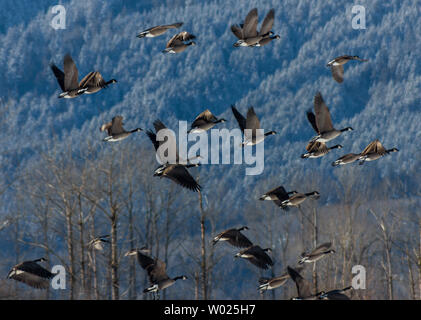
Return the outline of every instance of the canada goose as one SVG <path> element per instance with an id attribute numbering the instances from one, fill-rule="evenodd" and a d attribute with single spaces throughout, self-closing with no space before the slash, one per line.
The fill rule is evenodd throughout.
<path id="1" fill-rule="evenodd" d="M 80 81 L 79 86 L 84 94 L 92 94 L 97 92 L 103 89 L 108 87 L 108 85 L 112 84 L 117 83 L 117 80 L 113 79 L 109 80 L 110 81 L 105 81 L 100 73 L 96 71 L 97 72 L 91 72 L 87 75 Z"/>
<path id="2" fill-rule="evenodd" d="M 345 154 L 345 155 L 332 162 L 332 166 L 335 166 L 349 164 L 354 162 L 360 158 L 360 154 L 350 153 L 349 154 Z"/>
<path id="3" fill-rule="evenodd" d="M 106 83 L 99 72 L 91 72 L 88 74 L 78 83 L 78 70 L 73 60 L 69 54 L 66 54 L 63 62 L 64 68 L 64 72 L 59 69 L 55 64 L 51 64 L 50 66 L 63 92 L 59 96 L 59 98 L 74 98 L 80 95 L 85 94 L 89 94 L 97 92 L 103 88 L 106 88 L 109 84 L 118 82 L 114 79 L 107 82 Z"/>
<path id="4" fill-rule="evenodd" d="M 271 251 L 271 248 L 262 249 L 259 245 L 253 245 L 241 251 L 234 256 L 236 258 L 240 257 L 246 259 L 259 268 L 264 269 L 268 269 L 268 267 L 273 265 L 273 261 L 272 260 L 266 253 L 266 251 Z"/>
<path id="5" fill-rule="evenodd" d="M 282 201 L 281 204 L 284 206 L 293 206 L 297 207 L 308 198 L 315 200 L 319 199 L 320 195 L 318 191 L 312 191 L 314 192 L 306 193 L 297 193 L 293 195 L 287 199 Z"/>
<path id="6" fill-rule="evenodd" d="M 47 289 L 49 286 L 49 281 L 54 275 L 49 271 L 38 264 L 37 262 L 48 261 L 44 258 L 34 260 L 30 261 L 25 261 L 14 266 L 9 272 L 7 278 L 16 280 L 24 283 L 32 287 L 39 289 Z"/>
<path id="7" fill-rule="evenodd" d="M 255 112 L 253 107 L 249 107 L 247 114 L 247 119 L 243 117 L 233 105 L 231 105 L 232 111 L 238 123 L 240 128 L 244 135 L 244 140 L 242 144 L 243 146 L 245 145 L 250 146 L 255 145 L 263 141 L 267 136 L 276 134 L 275 130 L 267 132 L 262 135 L 259 131 L 260 127 L 260 123 L 258 118 Z"/>
<path id="8" fill-rule="evenodd" d="M 236 47 L 240 47 L 261 46 L 266 44 L 275 39 L 279 38 L 279 36 L 273 36 L 272 28 L 274 20 L 274 9 L 271 9 L 266 16 L 263 22 L 261 27 L 260 32 L 257 32 L 258 16 L 257 8 L 253 8 L 247 15 L 245 19 L 244 24 L 240 25 L 232 25 L 231 30 L 235 36 L 239 39 L 233 46 Z"/>
<path id="9" fill-rule="evenodd" d="M 386 155 L 393 152 L 397 152 L 400 151 L 396 148 L 394 148 L 386 150 L 378 139 L 377 139 L 372 142 L 364 149 L 360 155 L 359 160 L 362 160 L 358 163 L 361 165 L 366 161 L 373 161 L 378 159 L 385 155 Z"/>
<path id="10" fill-rule="evenodd" d="M 317 295 L 312 294 L 311 291 L 310 287 L 310 283 L 300 275 L 298 271 L 288 266 L 287 271 L 292 280 L 295 282 L 297 290 L 298 297 L 292 298 L 294 300 L 315 300 L 317 299 Z"/>
<path id="11" fill-rule="evenodd" d="M 150 38 L 159 36 L 163 34 L 170 29 L 180 28 L 183 24 L 183 22 L 180 22 L 172 24 L 156 26 L 145 30 L 139 33 L 137 36 L 139 38 L 147 37 Z"/>
<path id="12" fill-rule="evenodd" d="M 250 247 L 253 245 L 251 241 L 245 236 L 240 232 L 243 230 L 248 230 L 248 226 L 244 226 L 242 227 L 237 229 L 235 228 L 229 229 L 222 232 L 213 238 L 212 243 L 214 245 L 215 245 L 220 241 L 226 241 L 232 245 L 238 247 Z"/>
<path id="13" fill-rule="evenodd" d="M 101 251 L 103 250 L 103 243 L 110 243 L 110 241 L 106 239 L 110 237 L 109 235 L 104 235 L 95 238 L 90 241 L 89 240 L 88 246 L 89 248 Z"/>
<path id="14" fill-rule="evenodd" d="M 158 157 L 163 164 L 154 171 L 154 176 L 165 177 L 170 179 L 180 185 L 193 191 L 200 191 L 201 187 L 188 172 L 186 168 L 195 167 L 199 166 L 199 164 L 190 164 L 181 158 L 178 153 L 176 143 L 175 137 L 171 135 L 167 135 L 168 141 L 156 141 L 156 135 L 161 130 L 168 129 L 159 119 L 154 122 L 155 133 L 149 130 L 146 133 L 153 144 Z M 163 143 L 169 143 L 169 148 L 167 149 L 159 148 Z M 166 152 L 170 153 L 172 148 L 174 155 L 168 154 L 167 158 L 165 154 Z"/>
<path id="15" fill-rule="evenodd" d="M 280 276 L 271 278 L 270 278 L 261 277 L 259 280 L 259 284 L 258 291 L 259 289 L 262 294 L 264 291 L 275 289 L 285 284 L 290 277 L 288 273 L 285 273 Z"/>
<path id="16" fill-rule="evenodd" d="M 328 255 L 332 253 L 335 253 L 335 250 L 331 249 L 332 244 L 333 243 L 329 242 L 328 243 L 324 243 L 315 248 L 314 250 L 309 253 L 302 253 L 301 258 L 299 262 L 299 264 L 310 263 L 315 262 Z"/>
<path id="17" fill-rule="evenodd" d="M 344 294 L 346 291 L 351 290 L 354 288 L 352 286 L 348 286 L 348 287 L 342 289 L 332 290 L 327 292 L 321 291 L 318 295 L 318 299 L 323 300 L 350 300 L 350 298 Z"/>
<path id="18" fill-rule="evenodd" d="M 363 62 L 369 61 L 366 59 L 362 59 L 357 56 L 353 56 L 345 55 L 336 58 L 329 62 L 328 61 L 327 67 L 330 67 L 331 69 L 332 76 L 338 83 L 342 83 L 344 79 L 344 70 L 343 65 L 347 63 L 348 61 L 353 60 L 357 60 Z"/>
<path id="19" fill-rule="evenodd" d="M 334 129 L 331 119 L 330 112 L 323 99 L 319 91 L 314 98 L 314 105 L 315 115 L 311 110 L 307 111 L 307 117 L 311 125 L 318 135 L 309 141 L 311 142 L 316 141 L 325 143 L 339 136 L 343 132 L 348 131 L 352 131 L 354 128 L 348 127 L 340 130 Z"/>
<path id="20" fill-rule="evenodd" d="M 335 145 L 331 147 L 327 147 L 325 143 L 320 142 L 316 141 L 312 141 L 314 142 L 309 142 L 307 146 L 306 147 L 307 153 L 301 155 L 301 158 L 318 158 L 323 156 L 327 154 L 329 151 L 337 148 L 340 149 L 342 148 L 342 145 Z"/>
<path id="21" fill-rule="evenodd" d="M 222 118 L 218 119 L 207 109 L 198 115 L 195 119 L 191 126 L 191 129 L 187 132 L 190 133 L 199 133 L 205 131 L 206 131 L 212 128 L 217 124 L 226 122 L 226 120 Z"/>
<path id="22" fill-rule="evenodd" d="M 297 191 L 293 191 L 287 192 L 286 191 L 283 186 L 279 186 L 279 187 L 273 189 L 262 195 L 259 199 L 260 200 L 268 200 L 272 201 L 278 206 L 285 210 L 289 210 L 288 206 L 282 204 L 282 201 L 289 199 L 290 194 L 291 195 L 298 194 L 298 192 Z"/>
<path id="23" fill-rule="evenodd" d="M 124 256 L 130 256 L 137 255 L 137 258 L 140 265 L 147 272 L 151 286 L 147 288 L 142 292 L 146 293 L 150 292 L 154 293 L 167 288 L 173 285 L 179 279 L 185 280 L 188 278 L 184 275 L 171 278 L 166 274 L 166 264 L 162 261 L 156 258 L 154 259 L 146 254 L 149 250 L 142 248 L 140 249 L 133 249 L 127 252 Z"/>
<path id="24" fill-rule="evenodd" d="M 171 53 L 173 54 L 183 52 L 188 46 L 197 44 L 193 41 L 189 41 L 197 38 L 194 35 L 189 33 L 185 31 L 184 31 L 175 35 L 167 42 L 166 49 L 161 52 L 166 53 Z"/>
<path id="25" fill-rule="evenodd" d="M 123 117 L 119 115 L 114 117 L 113 117 L 112 121 L 108 123 L 104 124 L 100 127 L 100 131 L 103 132 L 103 131 L 107 131 L 108 136 L 107 137 L 103 139 L 103 141 L 112 142 L 120 141 L 123 140 L 133 133 L 142 131 L 142 129 L 141 128 L 137 128 L 130 131 L 126 131 L 123 127 Z"/>

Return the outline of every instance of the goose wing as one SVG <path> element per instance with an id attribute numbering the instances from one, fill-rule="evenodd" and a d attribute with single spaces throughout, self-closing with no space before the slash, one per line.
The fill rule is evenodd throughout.
<path id="1" fill-rule="evenodd" d="M 109 136 L 112 135 L 112 129 L 111 131 L 112 126 L 112 122 L 108 122 L 110 123 L 103 124 L 100 128 L 100 131 L 103 132 L 103 131 L 107 131 L 107 133 Z"/>
<path id="2" fill-rule="evenodd" d="M 326 293 L 328 301 L 329 300 L 350 300 L 350 298 L 346 295 L 342 293 L 338 292 L 335 289 L 334 291 L 328 292 Z"/>
<path id="3" fill-rule="evenodd" d="M 59 85 L 63 92 L 66 91 L 65 88 L 65 81 L 64 83 L 65 76 L 64 72 L 59 69 L 55 64 L 51 64 L 50 67 L 54 74 L 59 84 Z"/>
<path id="4" fill-rule="evenodd" d="M 258 13 L 257 8 L 256 7 L 250 11 L 246 17 L 245 22 L 244 20 L 243 33 L 245 38 L 249 38 L 257 36 Z"/>
<path id="5" fill-rule="evenodd" d="M 344 70 L 343 65 L 337 65 L 335 66 L 331 66 L 331 70 L 332 76 L 338 83 L 342 83 L 344 79 Z"/>
<path id="6" fill-rule="evenodd" d="M 319 130 L 320 133 L 328 132 L 329 131 L 334 130 L 334 128 L 331 119 L 330 112 L 323 99 L 320 92 L 319 92 L 315 95 L 314 100 L 314 107 L 315 111 L 316 125 Z"/>
<path id="7" fill-rule="evenodd" d="M 292 268 L 288 266 L 287 269 L 288 273 L 292 279 L 295 283 L 297 288 L 298 297 L 303 298 L 309 297 L 312 296 L 309 282 L 302 277 L 297 271 Z"/>
<path id="8" fill-rule="evenodd" d="M 124 129 L 123 126 L 123 117 L 121 116 L 116 116 L 112 119 L 112 123 L 111 132 L 113 135 L 120 134 L 126 131 Z"/>
<path id="9" fill-rule="evenodd" d="M 259 129 L 260 129 L 260 122 L 255 112 L 253 107 L 250 107 L 248 110 L 247 114 L 246 125 L 246 129 L 251 129 L 251 137 L 249 136 L 250 134 L 249 133 L 245 135 L 250 139 L 256 137 L 259 133 L 259 135 L 261 134 L 256 131 Z"/>
<path id="10" fill-rule="evenodd" d="M 192 40 L 196 38 L 194 35 L 189 33 L 185 31 L 183 31 L 173 36 L 168 42 L 166 48 L 168 48 L 183 44 L 184 41 Z"/>
<path id="11" fill-rule="evenodd" d="M 309 110 L 306 112 L 307 118 L 313 128 L 318 135 L 320 133 L 317 127 L 316 120 L 316 118 L 314 114 L 311 110 Z"/>
<path id="12" fill-rule="evenodd" d="M 162 162 L 166 162 L 175 163 L 180 160 L 177 149 L 177 144 L 176 139 L 172 132 L 164 132 L 160 134 L 164 134 L 165 139 L 162 141 L 156 141 L 158 135 L 161 130 L 170 130 L 158 119 L 153 123 L 155 130 L 156 134 L 151 135 L 147 133 L 151 140 L 154 138 L 155 142 L 153 141 L 156 150 L 159 158 Z M 159 147 L 165 143 L 168 148 L 163 149 Z M 175 159 L 168 156 L 175 155 Z M 163 160 L 168 159 L 168 162 Z"/>
<path id="13" fill-rule="evenodd" d="M 362 156 L 366 155 L 370 153 L 375 153 L 382 154 L 382 156 L 385 152 L 385 149 L 381 143 L 378 139 L 377 139 L 372 142 L 363 150 L 361 154 Z"/>
<path id="14" fill-rule="evenodd" d="M 266 16 L 262 24 L 259 34 L 261 36 L 267 35 L 272 29 L 274 21 L 274 17 L 275 11 L 274 9 L 271 9 Z"/>
<path id="15" fill-rule="evenodd" d="M 273 261 L 272 260 L 260 246 L 253 246 L 247 250 L 247 253 L 252 255 L 252 256 L 249 260 L 250 262 L 260 268 L 264 269 L 268 269 L 268 265 L 272 266 L 273 265 Z"/>
<path id="16" fill-rule="evenodd" d="M 166 264 L 162 261 L 158 259 L 156 259 L 154 264 L 153 267 L 149 268 L 148 271 L 148 275 L 151 283 L 154 284 L 167 279 L 169 278 L 166 272 Z"/>
<path id="17" fill-rule="evenodd" d="M 230 229 L 226 231 L 221 235 L 221 236 L 229 238 L 228 242 L 232 245 L 236 247 L 249 247 L 253 245 L 251 241 L 239 231 L 236 229 Z"/>
<path id="18" fill-rule="evenodd" d="M 15 271 L 11 271 L 9 275 L 9 278 L 22 282 L 34 288 L 41 289 L 47 289 L 49 286 L 49 282 L 48 280 L 44 278 L 28 272 L 25 272 L 17 270 Z"/>
<path id="19" fill-rule="evenodd" d="M 92 87 L 104 87 L 105 85 L 105 81 L 100 73 L 101 72 L 91 72 L 84 78 L 83 78 L 79 84 L 79 87 L 82 88 L 87 86 Z"/>
<path id="20" fill-rule="evenodd" d="M 328 250 L 331 248 L 332 244 L 331 242 L 326 242 L 328 243 L 324 243 L 315 248 L 310 254 L 311 255 L 319 254 Z"/>
<path id="21" fill-rule="evenodd" d="M 191 126 L 191 128 L 197 127 L 210 122 L 217 121 L 217 119 L 208 109 L 204 111 L 197 116 Z"/>
<path id="22" fill-rule="evenodd" d="M 327 147 L 325 143 L 318 142 L 316 141 L 312 141 L 311 143 L 310 141 L 306 147 L 306 150 L 311 153 L 312 152 L 320 151 L 328 153 L 327 152 Z"/>
<path id="23" fill-rule="evenodd" d="M 281 202 L 288 199 L 289 198 L 288 194 L 282 185 L 278 187 L 273 189 L 266 193 L 267 194 L 273 194 L 277 196 L 277 197 Z"/>
<path id="24" fill-rule="evenodd" d="M 139 265 L 144 269 L 148 271 L 148 269 L 153 268 L 155 264 L 155 259 L 154 259 L 147 255 L 139 251 L 137 253 L 137 257 Z"/>
<path id="25" fill-rule="evenodd" d="M 246 120 L 238 111 L 235 107 L 235 106 L 232 105 L 231 108 L 234 115 L 238 123 L 241 130 L 242 131 L 244 132 L 244 130 L 246 127 Z"/>
<path id="26" fill-rule="evenodd" d="M 240 26 L 236 25 L 232 25 L 231 28 L 232 33 L 239 39 L 244 39 L 243 30 Z"/>
<path id="27" fill-rule="evenodd" d="M 180 165 L 174 165 L 170 167 L 170 169 L 165 172 L 163 176 L 168 178 L 172 180 L 181 186 L 196 192 L 200 191 L 201 187 L 196 181 L 190 174 L 186 168 L 185 166 L 178 164 Z"/>
<path id="28" fill-rule="evenodd" d="M 66 91 L 79 88 L 78 87 L 78 70 L 73 60 L 69 54 L 67 54 L 64 58 L 64 84 L 65 90 L 63 91 Z"/>

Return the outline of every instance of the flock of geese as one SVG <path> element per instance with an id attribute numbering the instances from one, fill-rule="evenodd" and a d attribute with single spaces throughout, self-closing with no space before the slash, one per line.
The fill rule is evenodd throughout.
<path id="1" fill-rule="evenodd" d="M 330 242 L 321 244 L 308 253 L 303 253 L 295 269 L 289 266 L 282 275 L 272 278 L 259 278 L 259 290 L 262 292 L 280 287 L 290 279 L 295 282 L 297 289 L 297 296 L 292 299 L 350 299 L 344 293 L 353 287 L 328 291 L 312 292 L 310 283 L 300 275 L 303 265 L 313 263 L 335 252 Z M 301 155 L 302 158 L 318 158 L 324 156 L 333 149 L 342 149 L 340 144 L 329 147 L 325 144 L 340 136 L 343 132 L 352 131 L 351 126 L 338 130 L 333 125 L 329 110 L 319 91 L 314 98 L 314 111 L 307 110 L 307 119 L 317 135 L 310 139 L 306 147 L 307 152 Z M 191 159 L 183 159 L 178 155 L 175 137 L 168 137 L 167 143 L 175 150 L 175 158 L 166 161 L 160 147 L 165 141 L 157 141 L 156 137 L 159 131 L 168 128 L 158 118 L 153 124 L 155 131 L 147 130 L 146 134 L 151 141 L 162 164 L 154 171 L 154 176 L 165 177 L 190 190 L 200 192 L 201 187 L 186 169 L 199 166 L 199 163 L 191 163 Z M 114 78 L 106 82 L 99 72 L 89 72 L 79 83 L 78 78 L 78 70 L 71 56 L 66 54 L 63 61 L 63 72 L 55 64 L 51 64 L 51 69 L 62 91 L 58 98 L 75 98 L 85 94 L 95 93 L 117 82 Z M 254 8 L 247 15 L 243 23 L 232 25 L 231 30 L 237 39 L 233 47 L 261 47 L 280 37 L 272 31 L 275 14 L 274 8 L 268 12 L 258 32 L 258 10 Z M 233 228 L 224 231 L 213 238 L 212 243 L 227 242 L 231 245 L 242 249 L 233 257 L 245 259 L 260 269 L 267 269 L 275 264 L 267 252 L 272 250 L 252 243 L 242 232 L 249 227 L 245 226 L 237 229 Z M 184 275 L 171 278 L 167 275 L 165 262 L 150 256 L 150 250 L 144 247 L 139 249 L 132 249 L 124 256 L 137 256 L 139 265 L 147 272 L 151 285 L 143 291 L 155 293 L 171 286 L 179 279 L 186 280 Z M 41 258 L 36 260 L 22 262 L 14 266 L 8 274 L 8 278 L 22 282 L 35 288 L 44 289 L 48 288 L 50 280 L 54 275 L 38 263 L 47 259 Z M 256 145 L 277 132 L 271 131 L 261 134 L 260 122 L 253 107 L 249 108 L 245 117 L 232 105 L 231 110 L 243 134 L 243 147 Z M 296 191 L 286 191 L 282 185 L 262 194 L 259 200 L 269 200 L 282 209 L 287 210 L 291 207 L 298 207 L 307 199 L 317 199 L 321 196 L 318 191 L 303 193 Z M 333 166 L 345 165 L 360 160 L 359 164 L 376 160 L 392 152 L 398 152 L 397 148 L 387 149 L 377 139 L 372 142 L 360 153 L 345 154 L 332 163 Z M 117 114 L 110 122 L 102 125 L 99 130 L 107 134 L 103 141 L 110 142 L 118 142 L 143 129 L 139 128 L 128 131 L 124 129 L 123 117 Z M 183 52 L 190 46 L 195 45 L 195 36 L 187 31 L 176 33 L 168 42 L 166 48 L 161 52 L 174 54 Z M 195 118 L 188 133 L 201 133 L 209 130 L 219 123 L 225 123 L 225 119 L 215 117 L 209 110 L 205 110 Z M 339 83 L 344 82 L 344 70 L 343 65 L 352 60 L 364 62 L 368 61 L 355 56 L 344 55 L 334 59 L 327 64 L 331 71 L 333 79 Z M 152 38 L 163 35 L 170 30 L 180 28 L 184 23 L 180 22 L 172 24 L 156 26 L 140 32 L 136 37 L 143 38 Z M 91 240 L 87 246 L 96 250 L 104 250 L 103 245 L 109 242 L 109 234 Z"/>

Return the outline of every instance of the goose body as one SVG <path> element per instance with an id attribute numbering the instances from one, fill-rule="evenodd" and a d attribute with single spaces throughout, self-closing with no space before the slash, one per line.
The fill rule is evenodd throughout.
<path id="1" fill-rule="evenodd" d="M 212 243 L 214 245 L 221 241 L 225 241 L 232 245 L 236 247 L 250 247 L 253 245 L 251 241 L 245 236 L 240 232 L 248 229 L 247 225 L 237 229 L 234 228 L 223 231 L 213 238 Z"/>
<path id="2" fill-rule="evenodd" d="M 49 271 L 38 264 L 38 262 L 46 261 L 45 257 L 40 259 L 29 261 L 25 261 L 14 266 L 9 272 L 7 278 L 22 282 L 34 288 L 41 289 L 47 289 L 49 286 L 49 281 L 54 275 Z"/>
<path id="3" fill-rule="evenodd" d="M 189 33 L 185 31 L 184 31 L 175 35 L 167 42 L 166 49 L 161 52 L 166 53 L 172 53 L 170 54 L 180 53 L 186 50 L 189 46 L 197 44 L 193 41 L 189 41 L 196 38 L 194 35 Z"/>
<path id="4" fill-rule="evenodd" d="M 397 152 L 400 151 L 396 148 L 394 148 L 386 150 L 383 146 L 380 141 L 376 139 L 367 146 L 362 152 L 359 157 L 359 160 L 361 160 L 359 164 L 362 165 L 364 162 L 369 161 L 373 161 L 393 152 Z"/>
<path id="5" fill-rule="evenodd" d="M 282 200 L 282 205 L 287 206 L 294 206 L 294 207 L 298 206 L 306 200 L 307 198 L 314 199 L 314 200 L 319 198 L 320 196 L 319 192 L 315 191 L 308 193 L 298 193 L 293 195 L 287 199 L 283 201 Z"/>
<path id="6" fill-rule="evenodd" d="M 298 264 L 311 263 L 315 262 L 332 253 L 336 253 L 335 252 L 331 247 L 332 245 L 329 241 L 328 243 L 324 243 L 320 245 L 310 252 L 308 253 L 303 253 L 301 258 Z"/>
<path id="7" fill-rule="evenodd" d="M 323 156 L 327 154 L 329 151 L 337 148 L 340 149 L 342 148 L 342 145 L 335 145 L 331 147 L 327 147 L 325 143 L 316 141 L 312 141 L 311 143 L 310 141 L 306 147 L 307 153 L 301 155 L 301 158 L 318 158 Z"/>
<path id="8" fill-rule="evenodd" d="M 81 92 L 85 94 L 92 94 L 97 92 L 103 89 L 108 87 L 111 84 L 117 83 L 117 80 L 113 79 L 109 80 L 110 81 L 105 81 L 100 73 L 96 71 L 97 72 L 91 72 L 82 79 L 79 85 L 80 89 Z"/>
<path id="9" fill-rule="evenodd" d="M 105 235 L 103 236 L 97 237 L 88 242 L 88 247 L 96 250 L 101 251 L 103 250 L 103 244 L 105 243 L 109 243 L 110 241 L 106 238 L 109 238 L 109 235 Z"/>
<path id="10" fill-rule="evenodd" d="M 284 273 L 283 275 L 277 277 L 269 278 L 260 278 L 259 280 L 259 284 L 260 284 L 258 289 L 262 292 L 269 290 L 272 290 L 280 287 L 284 285 L 290 277 L 288 273 Z"/>
<path id="11" fill-rule="evenodd" d="M 263 134 L 260 133 L 260 122 L 255 112 L 253 107 L 249 107 L 247 114 L 247 118 L 244 118 L 238 111 L 235 106 L 231 106 L 232 111 L 238 123 L 240 128 L 244 135 L 244 139 L 242 145 L 245 146 L 252 146 L 262 142 L 267 136 L 276 134 L 276 131 L 270 131 Z"/>
<path id="12" fill-rule="evenodd" d="M 288 206 L 281 203 L 284 201 L 288 199 L 289 199 L 290 195 L 294 195 L 299 193 L 297 191 L 293 191 L 287 192 L 283 186 L 279 186 L 279 187 L 273 189 L 262 195 L 259 199 L 260 200 L 267 200 L 272 201 L 278 206 L 285 210 L 288 210 Z"/>
<path id="13" fill-rule="evenodd" d="M 349 164 L 354 162 L 358 160 L 360 158 L 360 154 L 350 153 L 339 158 L 333 162 L 332 161 L 332 166 L 336 166 Z"/>
<path id="14" fill-rule="evenodd" d="M 259 268 L 264 269 L 268 269 L 270 265 L 271 266 L 273 265 L 273 261 L 272 260 L 266 253 L 266 251 L 271 251 L 271 249 L 269 248 L 263 249 L 259 246 L 257 245 L 253 245 L 241 251 L 234 256 L 237 258 L 242 258 L 247 260 Z"/>
<path id="15" fill-rule="evenodd" d="M 224 123 L 226 120 L 222 118 L 218 119 L 207 109 L 198 115 L 194 121 L 191 126 L 191 129 L 187 132 L 190 133 L 200 133 L 208 130 L 212 128 L 217 124 L 220 123 Z"/>
<path id="16" fill-rule="evenodd" d="M 140 38 L 145 38 L 143 37 L 151 38 L 159 36 L 163 34 L 169 30 L 170 29 L 180 28 L 183 24 L 183 22 L 179 22 L 177 23 L 166 25 L 161 25 L 150 28 L 138 33 L 137 37 Z"/>
<path id="17" fill-rule="evenodd" d="M 142 129 L 141 128 L 137 128 L 133 130 L 129 131 L 126 131 L 123 127 L 123 117 L 119 115 L 114 117 L 113 117 L 112 121 L 108 123 L 104 124 L 100 127 L 100 132 L 106 131 L 108 135 L 107 137 L 103 139 L 103 141 L 112 142 L 116 142 L 121 141 L 125 139 L 133 133 L 142 131 Z"/>
<path id="18" fill-rule="evenodd" d="M 323 300 L 350 300 L 350 298 L 344 294 L 346 292 L 353 289 L 352 285 L 342 289 L 337 289 L 326 292 L 323 291 L 318 294 L 318 299 Z"/>
<path id="19" fill-rule="evenodd" d="M 339 130 L 335 129 L 333 126 L 329 110 L 324 101 L 319 91 L 314 98 L 314 105 L 315 115 L 311 110 L 307 111 L 307 118 L 311 125 L 318 135 L 313 138 L 310 142 L 318 141 L 317 142 L 325 143 L 339 136 L 343 132 L 347 131 L 351 131 L 354 129 L 351 127 L 347 127 L 343 129 Z"/>
<path id="20" fill-rule="evenodd" d="M 333 79 L 339 83 L 342 83 L 344 79 L 344 70 L 343 65 L 352 60 L 356 60 L 362 62 L 369 61 L 365 59 L 362 59 L 357 56 L 344 55 L 336 58 L 332 60 L 327 63 L 327 67 L 330 67 Z"/>

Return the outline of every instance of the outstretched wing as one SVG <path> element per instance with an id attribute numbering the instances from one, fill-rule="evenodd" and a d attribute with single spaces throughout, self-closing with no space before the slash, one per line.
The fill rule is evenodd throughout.
<path id="1" fill-rule="evenodd" d="M 261 36 L 267 35 L 272 29 L 274 21 L 274 17 L 275 11 L 274 9 L 271 9 L 266 16 L 262 24 L 259 34 Z"/>
<path id="2" fill-rule="evenodd" d="M 239 39 L 244 39 L 243 30 L 240 26 L 236 25 L 232 25 L 231 28 L 232 33 Z"/>
<path id="3" fill-rule="evenodd" d="M 60 87 L 64 93 L 65 89 L 65 85 L 64 81 L 65 77 L 64 73 L 54 64 L 51 64 L 50 66 L 60 86 Z"/>
<path id="4" fill-rule="evenodd" d="M 257 36 L 258 13 L 257 8 L 256 7 L 250 11 L 246 17 L 245 22 L 244 20 L 243 33 L 245 38 L 249 38 Z"/>
<path id="5" fill-rule="evenodd" d="M 324 252 L 330 249 L 332 245 L 332 243 L 330 242 L 326 243 L 324 243 L 315 248 L 310 254 L 314 255 L 317 254 Z"/>
<path id="6" fill-rule="evenodd" d="M 305 113 L 307 114 L 307 118 L 313 128 L 316 132 L 317 133 L 319 134 L 320 133 L 317 127 L 316 120 L 316 118 L 314 114 L 311 110 L 309 110 Z"/>
<path id="7" fill-rule="evenodd" d="M 381 143 L 381 142 L 377 139 L 372 142 L 363 150 L 361 154 L 362 156 L 366 155 L 370 153 L 374 153 L 383 154 L 385 153 L 385 149 Z"/>
<path id="8" fill-rule="evenodd" d="M 73 60 L 69 54 L 67 54 L 64 58 L 64 73 L 65 77 L 64 78 L 64 84 L 65 90 L 63 91 L 66 91 L 79 88 L 78 87 L 78 70 Z"/>
<path id="9" fill-rule="evenodd" d="M 183 187 L 197 192 L 201 190 L 201 187 L 196 181 L 190 174 L 184 165 L 174 165 L 170 170 L 166 172 L 163 176 L 168 178 L 172 180 Z"/>
<path id="10" fill-rule="evenodd" d="M 185 31 L 183 31 L 173 36 L 168 42 L 166 48 L 168 48 L 176 46 L 182 44 L 184 40 L 185 41 L 192 40 L 196 38 L 194 35 L 189 33 Z"/>
<path id="11" fill-rule="evenodd" d="M 319 92 L 315 95 L 314 100 L 314 105 L 316 121 L 317 128 L 318 128 L 320 133 L 322 133 L 330 131 L 334 129 L 333 126 L 331 119 L 329 110 L 322 97 L 320 92 Z"/>
<path id="12" fill-rule="evenodd" d="M 342 83 L 344 79 L 344 70 L 343 65 L 337 65 L 335 66 L 331 66 L 331 70 L 332 76 L 338 83 Z"/>
<path id="13" fill-rule="evenodd" d="M 119 134 L 124 132 L 123 123 L 123 117 L 121 116 L 116 116 L 112 119 L 112 123 L 111 132 L 113 135 Z"/>
<path id="14" fill-rule="evenodd" d="M 194 128 L 204 124 L 208 123 L 212 121 L 217 121 L 217 118 L 207 109 L 198 115 L 194 121 L 191 126 L 191 128 Z"/>
<path id="15" fill-rule="evenodd" d="M 295 282 L 297 289 L 298 296 L 301 298 L 304 298 L 312 296 L 309 282 L 304 279 L 297 271 L 292 268 L 288 266 L 287 269 L 288 273 L 294 282 Z"/>
<path id="16" fill-rule="evenodd" d="M 231 108 L 234 115 L 239 125 L 240 129 L 244 132 L 244 130 L 246 127 L 246 120 L 238 111 L 235 107 L 235 106 L 232 105 Z"/>

